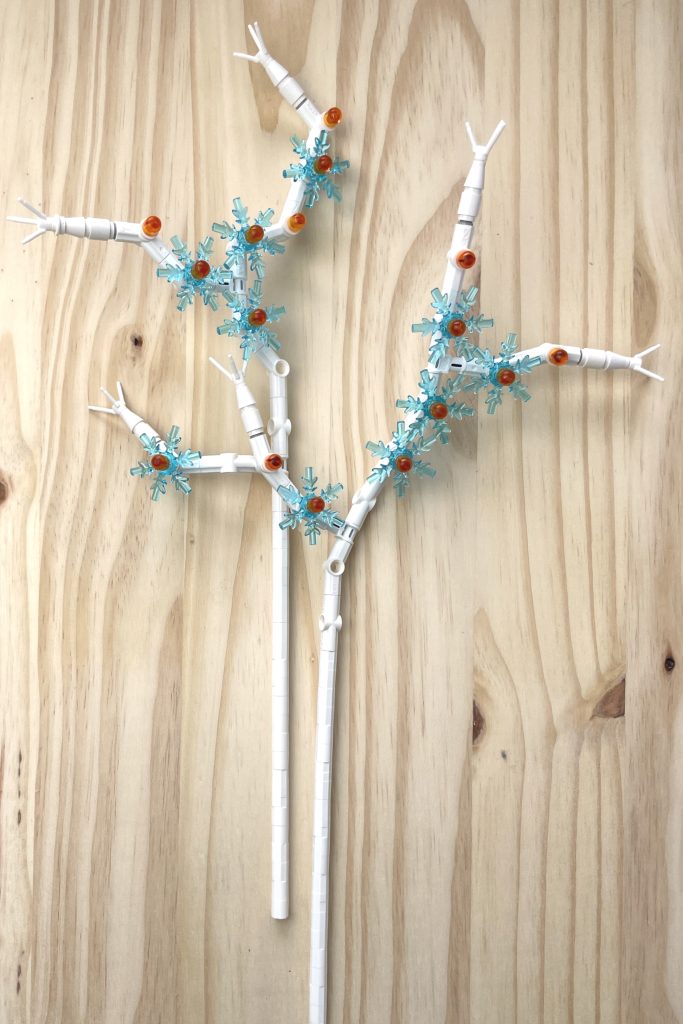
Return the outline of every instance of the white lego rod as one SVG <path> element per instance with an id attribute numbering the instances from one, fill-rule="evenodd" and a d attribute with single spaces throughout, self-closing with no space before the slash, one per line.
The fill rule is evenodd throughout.
<path id="1" fill-rule="evenodd" d="M 315 780 L 313 822 L 310 971 L 309 976 L 309 1024 L 325 1024 L 327 993 L 327 942 L 329 911 L 329 871 L 333 730 L 338 639 L 342 624 L 340 613 L 342 563 L 329 562 L 324 574 L 323 609 L 319 622 L 320 643 L 315 752 Z"/>
<path id="2" fill-rule="evenodd" d="M 624 355 L 610 350 L 545 343 L 528 349 L 520 350 L 511 355 L 506 361 L 512 366 L 526 358 L 539 358 L 549 365 L 558 367 L 569 366 L 607 371 L 630 370 L 663 382 L 663 377 L 642 365 L 642 359 L 659 348 L 659 343 L 651 346 L 632 356 Z M 430 372 L 442 374 L 451 373 L 461 373 L 469 375 L 484 376 L 489 372 L 487 367 L 480 362 L 463 358 L 447 356 L 434 366 L 430 366 Z"/>
<path id="3" fill-rule="evenodd" d="M 84 217 L 66 217 L 59 215 L 47 215 L 22 197 L 17 200 L 34 216 L 30 217 L 7 216 L 7 220 L 32 226 L 34 230 L 21 241 L 25 244 L 48 232 L 93 240 L 125 242 L 139 246 L 158 263 L 180 267 L 181 265 L 169 246 L 156 233 L 161 227 L 161 222 L 155 217 L 149 217 L 139 223 L 109 220 L 104 218 Z"/>
<path id="4" fill-rule="evenodd" d="M 458 216 L 447 257 L 448 261 L 441 291 L 448 297 L 452 309 L 455 305 L 461 290 L 464 273 L 472 264 L 467 258 L 474 228 L 474 223 L 480 209 L 485 180 L 485 169 L 488 156 L 505 127 L 505 122 L 501 120 L 485 145 L 478 145 L 470 125 L 465 124 L 474 155 L 474 159 L 465 181 L 458 208 Z"/>
<path id="5" fill-rule="evenodd" d="M 257 48 L 257 53 L 253 55 L 240 52 L 234 52 L 233 56 L 255 63 L 261 64 L 271 81 L 283 97 L 303 119 L 310 129 L 314 127 L 320 118 L 320 113 L 312 102 L 306 95 L 304 89 L 289 73 L 284 67 L 271 56 L 266 47 L 258 22 L 248 25 L 248 30 Z"/>
<path id="6" fill-rule="evenodd" d="M 321 637 L 316 732 L 315 791 L 313 849 L 309 994 L 309 1024 L 325 1024 L 327 992 L 327 945 L 329 902 L 329 869 L 332 771 L 332 747 L 337 641 L 342 622 L 340 617 L 341 579 L 356 536 L 373 508 L 386 483 L 386 479 L 365 480 L 352 499 L 351 507 L 325 565 L 323 611 L 320 621 Z M 467 129 L 474 153 L 474 160 L 465 182 L 458 209 L 458 218 L 448 256 L 448 264 L 442 290 L 454 306 L 460 292 L 464 268 L 458 265 L 458 255 L 468 247 L 481 203 L 486 159 L 506 124 L 501 120 L 485 146 L 478 146 L 468 124 Z M 408 428 L 418 415 L 409 413 L 403 419 Z M 434 367 L 428 364 L 427 369 L 434 373 Z"/>
<path id="7" fill-rule="evenodd" d="M 286 512 L 286 506 L 278 491 L 272 490 L 272 527 L 272 754 L 271 761 L 272 783 L 271 824 L 271 916 L 276 919 L 286 919 L 289 914 L 289 531 L 281 529 L 280 524 Z M 267 426 L 273 451 L 282 457 L 285 467 L 288 454 L 288 441 L 291 425 L 288 416 L 287 389 L 287 374 L 270 371 L 269 376 L 270 400 L 270 420 Z"/>

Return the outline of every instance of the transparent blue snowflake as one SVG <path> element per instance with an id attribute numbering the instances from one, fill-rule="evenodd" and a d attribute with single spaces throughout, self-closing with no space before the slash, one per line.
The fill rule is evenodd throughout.
<path id="1" fill-rule="evenodd" d="M 544 361 L 539 357 L 524 356 L 521 360 L 510 360 L 517 348 L 517 335 L 509 332 L 501 347 L 499 355 L 494 357 L 488 349 L 477 348 L 474 352 L 473 361 L 481 364 L 484 371 L 481 375 L 474 376 L 467 383 L 463 384 L 461 390 L 475 393 L 487 387 L 489 388 L 486 399 L 487 412 L 492 415 L 502 403 L 502 394 L 505 389 L 516 399 L 526 402 L 532 397 L 519 379 Z M 509 384 L 505 383 L 505 373 L 514 373 L 514 380 Z M 503 380 L 499 379 L 503 374 Z"/>
<path id="2" fill-rule="evenodd" d="M 217 289 L 220 285 L 218 268 L 211 268 L 206 276 L 199 275 L 207 270 L 203 264 L 208 264 L 213 250 L 213 237 L 207 236 L 199 245 L 195 259 L 184 242 L 177 235 L 171 238 L 173 253 L 181 263 L 182 267 L 164 266 L 157 268 L 157 276 L 178 285 L 178 309 L 183 312 L 193 301 L 195 295 L 199 294 L 204 303 L 216 311 L 218 307 Z"/>
<path id="3" fill-rule="evenodd" d="M 430 319 L 424 317 L 420 323 L 412 325 L 412 332 L 430 336 L 429 360 L 434 364 L 449 353 L 451 342 L 454 342 L 453 352 L 466 358 L 472 358 L 467 353 L 472 347 L 465 339 L 466 334 L 478 333 L 494 324 L 493 319 L 471 314 L 471 310 L 475 302 L 478 291 L 477 287 L 472 287 L 466 292 L 462 291 L 452 310 L 446 295 L 436 288 L 432 290 L 432 306 L 437 315 Z M 460 324 L 464 324 L 465 329 L 462 334 L 452 333 L 462 329 Z"/>
<path id="4" fill-rule="evenodd" d="M 232 213 L 235 219 L 234 224 L 226 221 L 214 223 L 212 229 L 229 242 L 224 267 L 229 270 L 241 263 L 246 258 L 250 268 L 258 278 L 263 279 L 265 272 L 264 254 L 280 254 L 285 252 L 285 245 L 266 236 L 266 230 L 270 226 L 274 211 L 270 208 L 259 212 L 253 224 L 250 224 L 247 209 L 237 196 L 233 201 Z M 261 236 L 250 241 L 248 234 L 256 228 L 255 234 Z"/>
<path id="5" fill-rule="evenodd" d="M 307 208 L 312 207 L 319 198 L 321 189 L 331 198 L 337 201 L 341 201 L 341 192 L 332 180 L 332 176 L 342 174 L 349 166 L 349 161 L 332 159 L 328 154 L 329 147 L 328 132 L 324 130 L 316 138 L 312 149 L 308 148 L 306 142 L 295 135 L 291 138 L 295 154 L 299 157 L 299 163 L 290 164 L 283 172 L 283 177 L 305 182 L 304 202 Z M 319 165 L 321 156 L 324 164 L 331 159 L 330 167 L 323 171 Z"/>
<path id="6" fill-rule="evenodd" d="M 304 534 L 314 546 L 320 533 L 322 524 L 335 529 L 343 525 L 343 519 L 329 507 L 343 488 L 342 484 L 330 484 L 320 491 L 316 490 L 317 479 L 312 467 L 307 467 L 302 478 L 303 487 L 300 493 L 292 486 L 281 485 L 277 491 L 289 506 L 289 511 L 279 524 L 281 529 L 295 529 L 299 523 L 305 524 Z"/>
<path id="7" fill-rule="evenodd" d="M 131 475 L 145 477 L 152 475 L 154 476 L 151 486 L 151 499 L 157 502 L 161 495 L 165 494 L 168 482 L 172 481 L 176 490 L 189 494 L 191 490 L 188 478 L 182 471 L 193 465 L 201 456 L 201 452 L 188 449 L 184 452 L 180 452 L 179 447 L 181 439 L 179 427 L 175 425 L 170 428 L 164 443 L 159 437 L 150 438 L 148 434 L 142 434 L 139 439 L 149 457 L 149 461 L 139 461 L 137 466 L 130 470 Z"/>
<path id="8" fill-rule="evenodd" d="M 285 312 L 285 307 L 262 306 L 262 281 L 257 279 L 249 290 L 246 303 L 242 297 L 235 295 L 228 297 L 227 302 L 232 312 L 232 319 L 227 319 L 217 329 L 218 334 L 233 337 L 241 336 L 240 345 L 245 363 L 258 350 L 266 346 L 278 352 L 281 344 L 268 325 L 277 321 Z M 265 322 L 261 322 L 265 313 Z"/>
<path id="9" fill-rule="evenodd" d="M 409 482 L 408 474 L 413 472 L 420 476 L 434 477 L 436 472 L 432 465 L 416 457 L 430 449 L 436 441 L 436 437 L 425 438 L 416 423 L 407 429 L 403 421 L 399 421 L 389 444 L 369 442 L 365 445 L 380 461 L 372 470 L 368 479 L 372 482 L 379 480 L 384 481 L 393 475 L 395 488 L 400 498 L 404 495 Z"/>
<path id="10" fill-rule="evenodd" d="M 419 430 L 421 436 L 425 438 L 427 429 L 431 429 L 432 435 L 442 443 L 447 444 L 451 430 L 448 419 L 462 420 L 464 417 L 473 416 L 475 412 L 474 408 L 465 403 L 454 400 L 456 394 L 463 388 L 463 376 L 451 377 L 441 387 L 439 383 L 439 375 L 423 370 L 420 379 L 420 389 L 418 397 L 409 396 L 405 399 L 396 400 L 396 406 L 418 416 L 414 424 L 414 431 Z"/>

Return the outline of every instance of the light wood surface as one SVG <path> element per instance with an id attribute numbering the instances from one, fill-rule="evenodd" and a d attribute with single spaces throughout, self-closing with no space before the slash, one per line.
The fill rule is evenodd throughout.
<path id="1" fill-rule="evenodd" d="M 289 310 L 280 333 L 291 364 L 292 464 L 355 488 L 370 466 L 365 440 L 385 437 L 395 418 L 394 399 L 414 387 L 424 346 L 410 331 L 439 283 L 469 154 L 463 120 L 484 136 L 502 116 L 510 125 L 490 158 L 480 233 L 482 310 L 497 317 L 496 338 L 517 329 L 524 344 L 583 342 L 632 353 L 658 340 L 663 386 L 637 377 L 542 369 L 531 378 L 532 401 L 457 427 L 454 443 L 437 455 L 438 477 L 418 484 L 400 504 L 388 492 L 362 534 L 347 572 L 336 724 L 329 1024 L 532 1024 L 536 1022 L 683 1023 L 683 615 L 681 547 L 682 224 L 681 5 L 671 2 L 299 2 L 31 0 L 1 7 L 2 215 L 21 193 L 51 212 L 136 219 L 155 212 L 170 233 L 197 241 L 238 195 L 252 208 L 280 204 L 296 119 L 259 71 L 229 57 L 245 45 L 245 23 L 258 17 L 271 50 L 325 107 L 337 101 L 346 114 L 336 151 L 352 161 L 341 208 L 321 202 L 304 234 L 269 271 L 268 298 Z M 246 449 L 230 390 L 206 360 L 229 350 L 209 309 L 180 314 L 149 261 L 129 248 L 48 236 L 20 249 L 21 227 L 6 224 L 0 236 L 0 565 L 0 1021 L 10 1024 L 290 1024 L 306 1020 L 313 735 L 321 552 L 293 538 L 291 919 L 269 919 L 269 492 L 257 479 L 198 479 L 188 502 L 174 495 L 155 505 L 128 471 L 139 453 L 122 424 L 86 413 L 99 385 L 122 379 L 132 406 L 162 428 L 179 423 L 187 443 L 206 452 Z M 472 699 L 480 711 L 472 743 Z"/>

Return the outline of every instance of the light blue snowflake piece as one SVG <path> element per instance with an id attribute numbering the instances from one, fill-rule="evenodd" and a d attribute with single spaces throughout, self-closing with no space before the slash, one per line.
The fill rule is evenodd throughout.
<path id="1" fill-rule="evenodd" d="M 265 231 L 270 226 L 274 211 L 270 208 L 264 211 L 260 211 L 252 226 L 249 221 L 247 209 L 237 196 L 233 201 L 232 213 L 235 219 L 234 224 L 227 221 L 214 223 L 212 229 L 218 233 L 221 238 L 229 241 L 224 266 L 229 271 L 246 259 L 250 268 L 256 275 L 261 280 L 265 274 L 264 254 L 280 254 L 285 252 L 285 245 L 268 237 Z M 247 232 L 255 225 L 263 229 L 264 233 L 263 238 L 250 242 L 247 238 Z"/>
<path id="2" fill-rule="evenodd" d="M 368 442 L 365 447 L 380 460 L 372 470 L 368 478 L 369 482 L 384 481 L 393 475 L 394 486 L 400 498 L 404 495 L 409 482 L 408 474 L 413 472 L 420 476 L 434 477 L 437 471 L 428 463 L 416 457 L 430 449 L 436 441 L 436 437 L 424 438 L 415 424 L 410 428 L 406 428 L 404 421 L 399 421 L 389 443 L 379 442 Z M 409 460 L 409 465 L 402 469 L 404 459 Z"/>
<path id="3" fill-rule="evenodd" d="M 204 303 L 216 311 L 218 307 L 217 288 L 221 285 L 218 268 L 212 268 L 207 276 L 200 278 L 193 276 L 192 269 L 198 261 L 209 262 L 213 249 L 213 238 L 209 235 L 199 244 L 195 259 L 184 242 L 177 236 L 172 237 L 172 251 L 182 265 L 181 267 L 169 266 L 162 266 L 157 269 L 157 276 L 178 285 L 178 309 L 182 312 L 192 303 L 195 295 L 199 294 Z"/>
<path id="4" fill-rule="evenodd" d="M 182 471 L 195 464 L 201 456 L 201 452 L 188 449 L 181 453 L 179 447 L 181 439 L 178 425 L 170 428 L 164 443 L 159 437 L 150 438 L 148 434 L 142 434 L 139 439 L 144 449 L 149 454 L 149 461 L 139 461 L 137 466 L 130 469 L 130 475 L 145 477 L 154 476 L 151 486 L 151 497 L 155 502 L 165 493 L 169 481 L 173 482 L 175 489 L 189 495 L 191 488 L 188 478 Z"/>
<path id="5" fill-rule="evenodd" d="M 420 391 L 418 397 L 409 396 L 405 399 L 396 400 L 396 406 L 418 416 L 414 423 L 415 433 L 419 432 L 422 437 L 426 436 L 427 429 L 431 429 L 433 436 L 445 445 L 448 441 L 451 430 L 448 419 L 461 420 L 465 417 L 474 416 L 475 409 L 463 402 L 454 401 L 454 397 L 462 388 L 464 381 L 463 375 L 449 378 L 446 383 L 440 386 L 439 375 L 423 370 L 420 379 Z M 447 412 L 446 416 L 440 415 L 444 411 L 437 406 L 445 406 Z M 439 415 L 433 415 L 437 411 Z"/>
<path id="6" fill-rule="evenodd" d="M 232 312 L 232 319 L 227 319 L 217 329 L 218 334 L 233 337 L 241 337 L 240 345 L 245 363 L 258 350 L 266 346 L 277 352 L 280 348 L 280 343 L 268 325 L 280 319 L 285 312 L 285 306 L 261 306 L 262 294 L 262 282 L 258 278 L 249 290 L 247 302 L 235 295 L 229 297 L 227 302 Z M 257 310 L 265 313 L 267 318 L 264 324 L 250 322 L 250 316 Z"/>
<path id="7" fill-rule="evenodd" d="M 307 208 L 311 208 L 319 198 L 321 188 L 328 197 L 337 201 L 341 201 L 341 192 L 331 179 L 333 175 L 340 175 L 350 166 L 348 161 L 333 160 L 329 169 L 325 171 L 316 171 L 316 161 L 322 156 L 327 156 L 330 145 L 327 131 L 323 130 L 316 138 L 312 149 L 307 148 L 307 143 L 294 134 L 291 139 L 295 153 L 299 158 L 299 162 L 290 165 L 283 172 L 283 177 L 305 182 L 304 202 Z"/>
<path id="8" fill-rule="evenodd" d="M 470 313 L 479 290 L 472 286 L 467 292 L 462 292 L 452 308 L 446 295 L 436 288 L 432 290 L 432 307 L 437 314 L 431 319 L 423 317 L 421 322 L 412 325 L 412 332 L 430 336 L 429 360 L 435 363 L 447 355 L 453 341 L 455 354 L 470 358 L 463 350 L 469 346 L 464 336 L 478 333 L 494 325 L 494 319 Z M 458 321 L 464 322 L 465 330 L 462 335 L 457 335 L 449 330 L 450 326 Z"/>
<path id="9" fill-rule="evenodd" d="M 336 529 L 343 525 L 343 519 L 329 507 L 344 487 L 341 483 L 330 484 L 320 491 L 316 490 L 317 479 L 312 467 L 307 467 L 301 479 L 303 486 L 300 493 L 294 487 L 282 485 L 278 488 L 278 492 L 289 507 L 289 511 L 279 523 L 281 529 L 295 529 L 299 523 L 304 524 L 304 532 L 310 544 L 315 545 L 321 531 L 321 524 Z M 322 500 L 324 508 L 318 507 Z"/>
<path id="10" fill-rule="evenodd" d="M 526 356 L 513 362 L 512 358 L 517 347 L 517 335 L 509 332 L 501 346 L 499 355 L 494 357 L 488 349 L 476 349 L 473 360 L 481 364 L 485 372 L 463 386 L 462 391 L 477 391 L 489 387 L 486 399 L 487 412 L 492 415 L 502 403 L 502 394 L 505 389 L 516 399 L 526 402 L 531 396 L 519 378 L 529 373 L 543 362 L 542 358 Z M 514 381 L 508 385 L 499 380 L 500 373 L 510 369 L 515 375 Z"/>

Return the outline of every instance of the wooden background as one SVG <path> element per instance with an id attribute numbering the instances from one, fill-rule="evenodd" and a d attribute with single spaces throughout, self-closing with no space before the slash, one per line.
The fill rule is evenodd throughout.
<path id="1" fill-rule="evenodd" d="M 640 377 L 542 369 L 530 381 L 534 401 L 458 426 L 453 444 L 436 455 L 439 473 L 399 503 L 387 492 L 359 541 L 346 576 L 336 730 L 329 1024 L 532 1024 L 538 1022 L 683 1023 L 683 601 L 681 589 L 682 170 L 681 3 L 387 0 L 195 0 L 33 0 L 1 6 L 2 215 L 21 193 L 53 213 L 164 219 L 164 232 L 197 241 L 239 196 L 252 208 L 282 202 L 290 133 L 300 127 L 261 72 L 231 58 L 257 17 L 272 50 L 324 107 L 337 102 L 346 114 L 336 151 L 352 161 L 341 207 L 320 203 L 305 234 L 270 269 L 267 298 L 289 308 L 280 333 L 291 365 L 292 471 L 311 465 L 352 492 L 371 465 L 364 441 L 388 436 L 395 397 L 413 389 L 425 347 L 410 331 L 441 279 L 460 189 L 470 161 L 463 120 L 484 138 L 502 115 L 510 124 L 491 157 L 480 230 L 482 310 L 497 317 L 496 338 L 518 329 L 524 344 L 586 342 L 630 353 L 661 341 L 651 365 L 667 375 L 663 386 Z M 290 1024 L 306 1020 L 313 736 L 321 551 L 293 537 L 292 916 L 286 924 L 269 920 L 270 686 L 269 493 L 258 479 L 200 479 L 187 502 L 175 494 L 152 506 L 144 485 L 127 475 L 139 451 L 121 423 L 86 412 L 100 385 L 122 380 L 131 406 L 162 428 L 179 423 L 187 443 L 204 451 L 247 450 L 229 386 L 206 362 L 230 350 L 210 309 L 179 314 L 148 259 L 127 247 L 44 237 L 22 250 L 20 226 L 1 230 L 0 591 L 0 1020 L 5 1024 Z"/>

